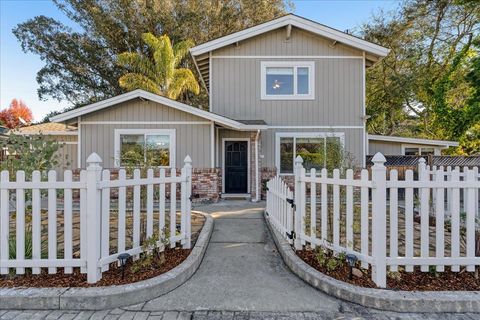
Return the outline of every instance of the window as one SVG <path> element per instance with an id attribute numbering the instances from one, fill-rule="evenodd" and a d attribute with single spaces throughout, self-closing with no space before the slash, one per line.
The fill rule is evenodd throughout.
<path id="1" fill-rule="evenodd" d="M 420 155 L 423 156 L 434 155 L 435 153 L 435 149 L 432 147 L 410 147 L 412 146 L 406 147 L 404 145 L 404 150 L 403 154 L 405 155 L 412 156 L 416 156 Z"/>
<path id="2" fill-rule="evenodd" d="M 122 166 L 140 166 L 145 164 L 152 167 L 175 167 L 175 130 L 167 129 L 156 129 L 152 130 L 146 129 L 119 129 L 115 131 L 115 164 L 117 167 Z"/>
<path id="3" fill-rule="evenodd" d="M 331 169 L 339 167 L 342 164 L 337 162 L 342 158 L 344 133 L 277 133 L 276 146 L 277 153 L 276 158 L 276 166 L 279 170 L 279 174 L 294 174 L 294 161 L 297 156 L 301 156 L 303 160 L 303 166 L 308 171 L 312 168 L 319 170 L 323 168 L 327 168 Z"/>
<path id="4" fill-rule="evenodd" d="M 261 96 L 263 100 L 291 100 L 314 99 L 314 62 L 261 62 L 261 68 L 262 94 Z"/>

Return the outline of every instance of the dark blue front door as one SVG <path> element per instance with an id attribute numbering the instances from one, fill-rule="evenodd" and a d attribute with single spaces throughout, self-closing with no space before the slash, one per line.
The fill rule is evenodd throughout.
<path id="1" fill-rule="evenodd" d="M 248 189 L 248 145 L 247 141 L 225 141 L 225 193 L 235 194 L 236 193 L 247 193 Z"/>

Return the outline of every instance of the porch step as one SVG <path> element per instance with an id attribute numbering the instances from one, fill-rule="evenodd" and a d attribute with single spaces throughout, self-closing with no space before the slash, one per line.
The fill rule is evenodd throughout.
<path id="1" fill-rule="evenodd" d="M 222 195 L 221 193 L 221 198 L 224 199 L 237 199 L 242 200 L 247 199 L 248 201 L 251 197 L 251 195 L 249 194 L 227 194 L 223 193 Z"/>

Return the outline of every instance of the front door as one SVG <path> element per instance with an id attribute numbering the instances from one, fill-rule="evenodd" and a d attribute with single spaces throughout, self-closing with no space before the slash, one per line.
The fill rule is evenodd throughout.
<path id="1" fill-rule="evenodd" d="M 225 189 L 225 193 L 230 194 L 244 194 L 248 192 L 248 141 L 225 141 Z"/>

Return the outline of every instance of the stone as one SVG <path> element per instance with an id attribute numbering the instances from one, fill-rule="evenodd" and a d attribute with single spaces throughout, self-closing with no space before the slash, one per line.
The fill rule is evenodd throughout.
<path id="1" fill-rule="evenodd" d="M 352 271 L 353 276 L 360 278 L 361 278 L 365 275 L 364 274 L 361 270 L 357 268 L 353 268 Z"/>

